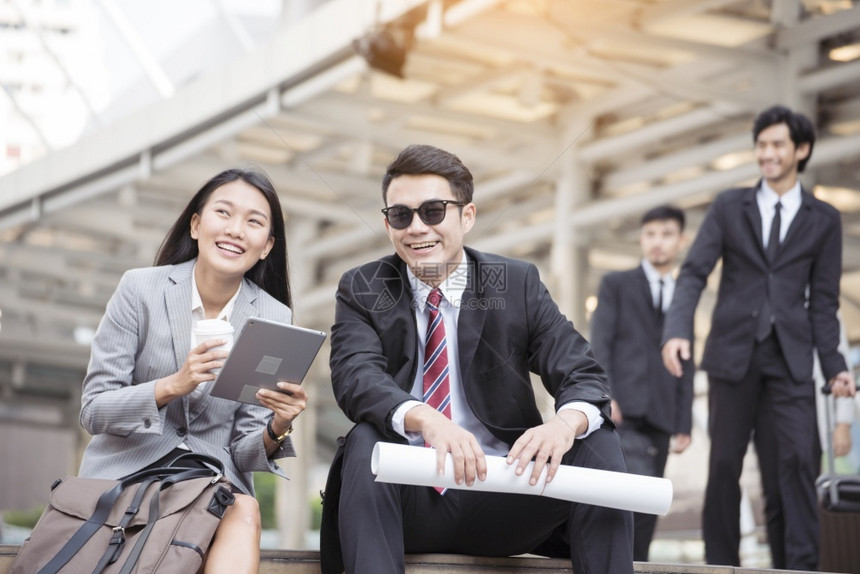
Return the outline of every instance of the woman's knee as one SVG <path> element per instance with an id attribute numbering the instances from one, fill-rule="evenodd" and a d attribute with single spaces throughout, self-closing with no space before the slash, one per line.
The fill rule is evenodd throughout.
<path id="1" fill-rule="evenodd" d="M 258 501 L 253 496 L 242 494 L 236 494 L 234 504 L 229 507 L 222 520 L 222 526 L 226 524 L 250 528 L 258 532 L 262 530 L 260 509 Z"/>

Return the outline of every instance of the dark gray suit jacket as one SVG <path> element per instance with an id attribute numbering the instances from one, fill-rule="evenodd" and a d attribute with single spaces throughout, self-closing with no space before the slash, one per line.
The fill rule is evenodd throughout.
<path id="1" fill-rule="evenodd" d="M 829 379 L 847 368 L 844 359 L 838 351 L 839 329 L 837 316 L 842 259 L 842 237 L 839 211 L 803 190 L 801 206 L 780 246 L 772 266 L 768 264 L 763 246 L 761 217 L 755 196 L 757 187 L 726 190 L 719 194 L 709 209 L 681 269 L 672 303 L 665 320 L 663 339 L 691 336 L 695 308 L 708 277 L 718 260 L 722 257 L 722 271 L 719 292 L 701 366 L 710 376 L 729 381 L 740 380 L 747 370 L 754 347 L 757 318 L 769 288 L 775 320 L 775 331 L 793 379 L 798 383 L 812 381 L 813 348 L 817 348 L 825 376 Z"/>
<path id="2" fill-rule="evenodd" d="M 613 398 L 617 401 L 623 416 L 644 419 L 652 426 L 671 434 L 690 434 L 694 371 L 691 362 L 684 365 L 684 375 L 679 378 L 672 376 L 663 366 L 661 354 L 662 322 L 654 308 L 651 289 L 641 264 L 634 269 L 606 274 L 599 289 L 598 304 L 591 321 L 591 341 L 595 356 L 607 372 Z"/>

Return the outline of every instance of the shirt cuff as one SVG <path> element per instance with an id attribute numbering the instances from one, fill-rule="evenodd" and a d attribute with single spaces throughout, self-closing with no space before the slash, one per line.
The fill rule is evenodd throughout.
<path id="1" fill-rule="evenodd" d="M 410 400 L 399 405 L 392 415 L 392 427 L 394 431 L 405 438 L 410 442 L 415 440 L 421 438 L 421 433 L 413 432 L 409 432 L 405 430 L 405 417 L 407 412 L 413 408 L 425 404 L 425 403 L 414 400 Z"/>
<path id="2" fill-rule="evenodd" d="M 578 439 L 583 439 L 587 437 L 601 426 L 603 422 L 603 417 L 600 411 L 595 405 L 581 401 L 575 401 L 562 405 L 557 412 L 570 409 L 582 411 L 586 416 L 588 421 L 588 427 L 586 431 L 575 438 Z"/>

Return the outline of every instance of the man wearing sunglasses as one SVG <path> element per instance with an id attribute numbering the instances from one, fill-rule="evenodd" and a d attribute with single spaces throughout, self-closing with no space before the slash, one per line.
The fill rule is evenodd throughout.
<path id="1" fill-rule="evenodd" d="M 609 415 L 610 400 L 605 374 L 591 353 L 589 344 L 557 309 L 533 265 L 467 248 L 462 245 L 476 218 L 471 174 L 455 155 L 431 146 L 416 145 L 405 148 L 388 168 L 382 182 L 385 226 L 396 253 L 346 272 L 339 285 L 331 344 L 332 385 L 338 404 L 356 425 L 341 443 L 329 473 L 324 502 L 321 550 L 323 573 L 403 573 L 405 553 L 454 553 L 487 556 L 505 556 L 526 553 L 570 556 L 575 572 L 632 573 L 632 516 L 629 512 L 535 496 L 475 492 L 465 488 L 439 492 L 433 488 L 375 482 L 370 470 L 371 451 L 378 440 L 435 447 L 440 470 L 448 453 L 452 454 L 456 482 L 469 486 L 486 478 L 486 455 L 505 456 L 516 472 L 535 485 L 544 471 L 549 482 L 561 464 L 624 472 L 622 449 Z M 536 373 L 554 400 L 554 415 L 544 420 L 528 373 Z"/>

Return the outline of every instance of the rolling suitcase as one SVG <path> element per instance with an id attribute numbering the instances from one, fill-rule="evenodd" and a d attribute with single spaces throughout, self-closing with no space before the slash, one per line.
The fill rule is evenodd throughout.
<path id="1" fill-rule="evenodd" d="M 825 411 L 827 450 L 826 457 L 827 467 L 816 483 L 819 496 L 820 544 L 820 558 L 819 569 L 823 571 L 853 574 L 860 574 L 860 475 L 837 475 L 835 471 L 832 438 L 833 425 L 832 414 L 835 410 L 834 399 L 829 393 L 829 387 L 821 389 L 825 396 L 826 406 Z"/>

